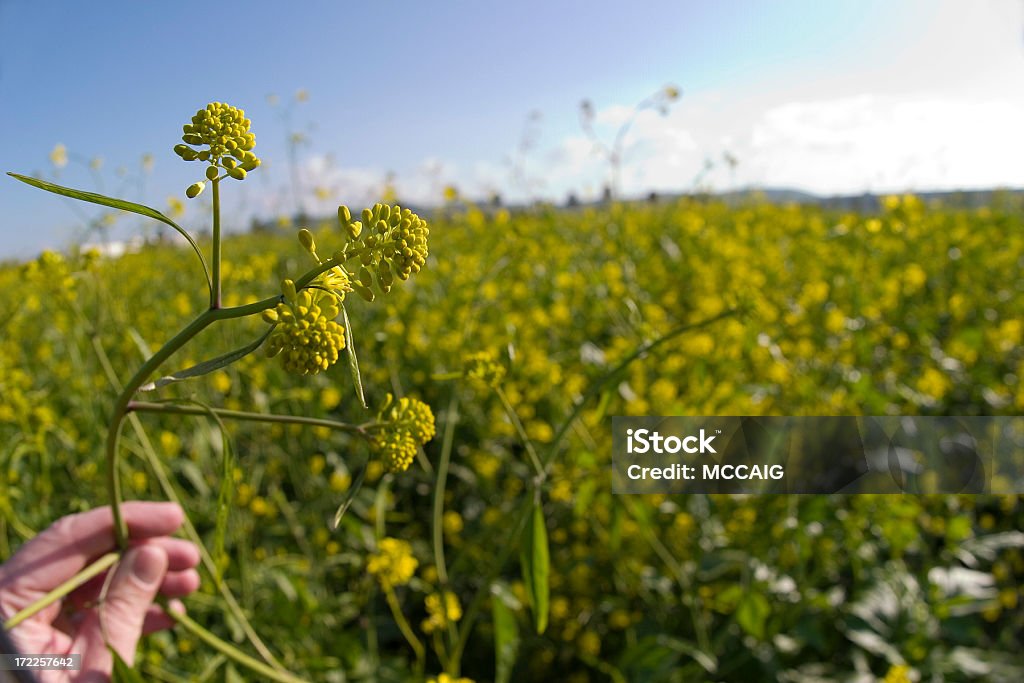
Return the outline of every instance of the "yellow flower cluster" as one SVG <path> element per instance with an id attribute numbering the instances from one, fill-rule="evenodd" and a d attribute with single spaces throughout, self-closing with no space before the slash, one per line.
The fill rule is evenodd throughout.
<path id="1" fill-rule="evenodd" d="M 343 326 L 334 321 L 339 313 L 338 306 L 331 293 L 305 290 L 296 293 L 294 283 L 290 280 L 285 280 L 282 287 L 286 299 L 275 308 L 265 311 L 263 317 L 266 322 L 277 325 L 267 341 L 266 350 L 267 357 L 282 356 L 284 366 L 289 372 L 302 375 L 315 374 L 327 369 L 338 360 L 340 351 L 345 347 L 345 331 Z"/>
<path id="2" fill-rule="evenodd" d="M 386 248 L 384 254 L 386 258 L 391 258 L 395 269 L 395 273 L 400 279 L 405 280 L 413 273 L 419 273 L 428 255 L 427 240 L 429 230 L 425 221 L 414 214 L 408 209 L 404 209 L 401 213 L 401 219 L 396 217 L 400 214 L 397 209 L 392 213 L 390 222 L 391 228 L 390 236 L 394 241 L 394 252 L 392 257 L 390 248 Z M 380 233 L 380 222 L 377 228 Z"/>
<path id="3" fill-rule="evenodd" d="M 59 253 L 48 250 L 43 252 L 36 260 L 28 262 L 23 268 L 23 273 L 27 281 L 41 286 L 45 286 L 68 297 L 73 297 L 75 290 L 75 279 L 71 273 L 71 269 L 64 257 Z"/>
<path id="4" fill-rule="evenodd" d="M 389 537 L 381 540 L 378 545 L 378 552 L 369 556 L 367 563 L 367 570 L 371 575 L 375 576 L 383 587 L 390 588 L 407 584 L 414 574 L 419 562 L 413 555 L 411 545 L 406 541 Z"/>
<path id="5" fill-rule="evenodd" d="M 414 459 L 417 451 L 417 443 L 408 433 L 399 431 L 385 431 L 373 436 L 370 441 L 371 448 L 378 454 L 389 472 L 395 473 L 407 470 Z"/>
<path id="6" fill-rule="evenodd" d="M 358 255 L 362 265 L 359 275 L 359 283 L 355 283 L 355 289 L 362 297 L 372 300 L 373 296 L 369 288 L 376 281 L 382 292 L 387 293 L 393 284 L 394 277 L 405 280 L 422 269 L 428 255 L 427 241 L 429 234 L 427 223 L 410 209 L 378 203 L 371 209 L 364 209 L 360 221 L 353 219 L 347 206 L 338 207 L 338 220 L 349 240 L 341 254 Z"/>
<path id="7" fill-rule="evenodd" d="M 448 590 L 442 593 L 434 593 L 427 596 L 425 602 L 428 618 L 422 622 L 422 628 L 425 633 L 432 633 L 445 628 L 448 624 L 457 622 L 462 616 L 462 609 L 457 596 Z"/>
<path id="8" fill-rule="evenodd" d="M 182 144 L 175 145 L 174 150 L 185 162 L 197 160 L 210 163 L 211 168 L 223 168 L 232 178 L 243 180 L 247 173 L 260 165 L 260 161 L 252 151 L 255 145 L 255 135 L 249 131 L 251 123 L 242 110 L 223 103 L 210 103 L 204 109 L 200 109 L 183 128 Z M 215 169 L 212 175 L 208 172 L 207 177 L 212 180 L 216 175 Z M 193 147 L 207 147 L 207 149 L 197 149 Z"/>
<path id="9" fill-rule="evenodd" d="M 389 393 L 378 414 L 378 422 L 383 423 L 383 429 L 371 437 L 370 444 L 373 451 L 380 456 L 388 471 L 394 473 L 407 470 L 416 454 L 417 447 L 428 442 L 435 434 L 435 425 L 433 413 L 428 405 L 418 400 L 405 397 L 397 400 Z"/>
<path id="10" fill-rule="evenodd" d="M 496 361 L 493 354 L 485 351 L 468 354 L 463 359 L 463 373 L 466 378 L 479 381 L 491 387 L 497 386 L 505 376 L 506 371 L 505 367 Z"/>

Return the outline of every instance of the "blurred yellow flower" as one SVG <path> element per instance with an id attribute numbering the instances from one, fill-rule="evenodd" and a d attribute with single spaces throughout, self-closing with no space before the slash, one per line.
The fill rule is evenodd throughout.
<path id="1" fill-rule="evenodd" d="M 459 621 L 462 616 L 462 610 L 457 596 L 448 590 L 442 594 L 436 593 L 428 595 L 425 602 L 428 618 L 422 622 L 422 630 L 426 633 L 431 633 L 445 628 L 447 624 Z"/>
<path id="2" fill-rule="evenodd" d="M 371 554 L 367 562 L 367 571 L 378 579 L 382 586 L 386 588 L 404 585 L 412 578 L 419 563 L 413 555 L 411 545 L 403 540 L 388 537 L 380 540 L 377 553 Z"/>
<path id="3" fill-rule="evenodd" d="M 66 166 L 68 159 L 66 147 L 62 144 L 58 143 L 51 152 L 49 156 L 51 163 L 58 169 Z"/>

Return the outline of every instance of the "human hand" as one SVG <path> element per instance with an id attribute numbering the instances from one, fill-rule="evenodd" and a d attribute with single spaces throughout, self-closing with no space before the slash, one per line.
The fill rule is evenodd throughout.
<path id="1" fill-rule="evenodd" d="M 9 635 L 22 654 L 82 654 L 82 671 L 40 671 L 38 678 L 44 682 L 108 682 L 113 663 L 108 644 L 131 666 L 140 636 L 174 625 L 173 621 L 153 600 L 158 592 L 170 599 L 187 595 L 198 588 L 200 580 L 195 568 L 199 561 L 199 550 L 189 541 L 168 537 L 182 525 L 184 514 L 176 503 L 128 502 L 121 505 L 121 513 L 127 523 L 130 547 L 117 564 L 102 605 L 95 605 L 109 570 L 85 583 L 61 601 L 55 602 L 12 629 Z M 51 591 L 116 546 L 112 511 L 108 506 L 64 517 L 24 544 L 0 569 L 0 612 L 5 620 Z M 173 599 L 169 608 L 180 612 L 185 610 L 179 601 Z"/>

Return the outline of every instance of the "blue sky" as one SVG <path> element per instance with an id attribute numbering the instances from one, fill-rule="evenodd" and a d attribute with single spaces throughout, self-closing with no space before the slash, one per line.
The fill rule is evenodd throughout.
<path id="1" fill-rule="evenodd" d="M 1020 121 L 1024 121 L 1024 10 L 1014 0 L 876 2 L 871 0 L 674 2 L 359 3 L 304 2 L 161 2 L 48 3 L 0 0 L 0 166 L 5 170 L 53 177 L 48 154 L 60 142 L 73 158 L 58 180 L 81 188 L 120 193 L 160 208 L 202 174 L 198 164 L 184 164 L 171 153 L 183 123 L 207 101 L 221 100 L 247 109 L 265 166 L 229 193 L 230 222 L 242 227 L 250 214 L 291 213 L 286 143 L 289 132 L 302 132 L 310 143 L 299 148 L 297 167 L 306 208 L 314 212 L 373 201 L 391 171 L 401 198 L 430 203 L 449 182 L 471 197 L 498 190 L 510 201 L 536 195 L 561 202 L 570 191 L 585 197 L 599 192 L 608 170 L 578 126 L 578 102 L 587 97 L 595 104 L 597 131 L 609 140 L 637 102 L 671 82 L 685 92 L 666 117 L 649 111 L 638 118 L 626 142 L 621 186 L 626 194 L 690 189 L 706 158 L 717 163 L 704 180 L 717 190 L 746 185 L 797 187 L 823 193 L 1024 185 Z M 83 222 L 65 201 L 7 179 L 0 182 L 0 257 L 31 255 L 43 247 L 60 246 L 79 233 Z M 531 183 L 527 190 L 511 185 L 509 163 L 532 111 L 540 111 L 535 142 L 522 164 Z M 143 183 L 121 181 L 118 166 L 136 180 L 142 154 L 152 153 L 155 165 Z M 185 223 L 202 225 L 201 208 L 190 203 Z M 740 160 L 733 172 L 719 161 L 726 150 Z M 85 167 L 96 155 L 104 160 L 98 178 Z M 309 92 L 307 102 L 292 101 L 299 89 Z M 121 221 L 121 231 L 138 228 L 135 222 Z M 330 196 L 317 200 L 316 186 Z"/>

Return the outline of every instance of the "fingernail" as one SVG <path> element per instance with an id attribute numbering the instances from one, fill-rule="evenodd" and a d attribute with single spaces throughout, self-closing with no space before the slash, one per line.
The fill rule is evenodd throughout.
<path id="1" fill-rule="evenodd" d="M 132 574 L 142 582 L 146 584 L 151 584 L 158 580 L 162 576 L 166 569 L 166 559 L 163 552 L 159 549 L 147 547 L 141 547 L 136 550 L 132 565 Z"/>

